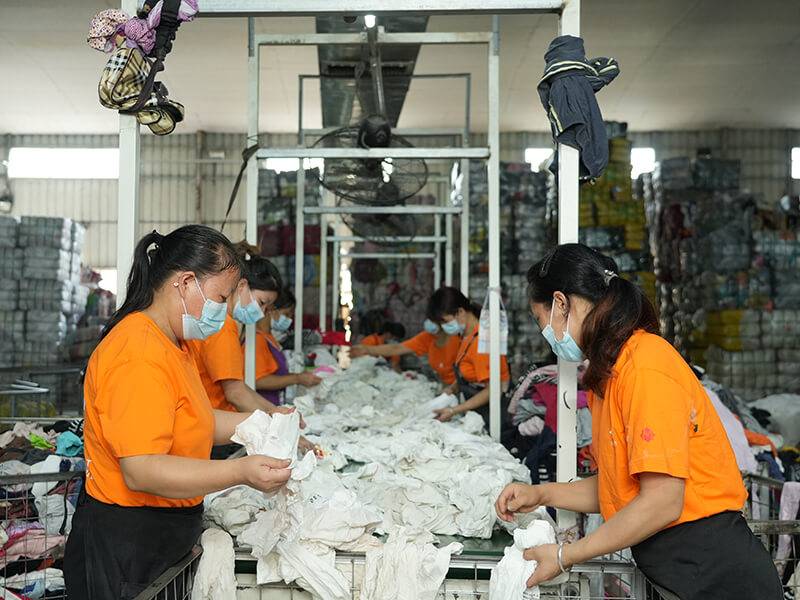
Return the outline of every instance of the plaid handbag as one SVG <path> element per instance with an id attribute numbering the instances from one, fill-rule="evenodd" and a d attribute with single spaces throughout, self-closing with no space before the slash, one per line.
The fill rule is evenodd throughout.
<path id="1" fill-rule="evenodd" d="M 99 98 L 102 105 L 108 108 L 120 111 L 129 111 L 137 107 L 144 92 L 148 87 L 152 87 L 155 74 L 154 67 L 138 48 L 119 47 L 112 53 L 102 73 L 98 89 Z M 148 89 L 145 98 L 149 97 Z"/>

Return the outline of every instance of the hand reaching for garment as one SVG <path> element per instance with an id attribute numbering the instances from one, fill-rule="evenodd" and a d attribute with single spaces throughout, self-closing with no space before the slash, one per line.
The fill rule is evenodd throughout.
<path id="1" fill-rule="evenodd" d="M 313 387 L 321 383 L 322 379 L 310 372 L 303 372 L 298 374 L 297 378 L 298 380 L 298 384 L 307 387 Z"/>
<path id="2" fill-rule="evenodd" d="M 349 355 L 352 359 L 370 355 L 369 346 L 357 345 L 351 347 Z"/>
<path id="3" fill-rule="evenodd" d="M 501 493 L 496 501 L 495 506 L 496 512 L 499 518 L 508 522 L 512 522 L 514 518 L 514 513 L 529 513 L 545 503 L 542 486 L 537 486 L 518 483 L 513 483 L 506 486 Z"/>
<path id="4" fill-rule="evenodd" d="M 527 582 L 527 587 L 531 588 L 551 580 L 561 574 L 561 570 L 558 564 L 558 544 L 547 544 L 528 549 L 523 552 L 524 559 L 530 561 L 536 561 L 537 565 L 533 573 Z"/>
<path id="5" fill-rule="evenodd" d="M 447 422 L 451 420 L 455 415 L 455 411 L 451 408 L 447 407 L 447 408 L 438 409 L 434 411 L 435 418 L 441 422 Z"/>
<path id="6" fill-rule="evenodd" d="M 298 449 L 303 455 L 312 450 L 317 458 L 322 458 L 324 454 L 322 450 L 319 446 L 312 443 L 308 439 L 303 436 L 300 436 L 298 444 Z"/>
<path id="7" fill-rule="evenodd" d="M 288 467 L 290 463 L 286 460 L 282 460 L 260 455 L 252 455 L 241 458 L 236 461 L 241 473 L 241 481 L 253 488 L 265 492 L 271 492 L 281 488 L 288 480 L 292 472 Z"/>
<path id="8" fill-rule="evenodd" d="M 275 406 L 272 412 L 274 413 L 289 414 L 293 413 L 296 410 L 295 407 L 287 406 Z M 306 429 L 306 424 L 301 414 L 299 424 L 300 429 Z"/>

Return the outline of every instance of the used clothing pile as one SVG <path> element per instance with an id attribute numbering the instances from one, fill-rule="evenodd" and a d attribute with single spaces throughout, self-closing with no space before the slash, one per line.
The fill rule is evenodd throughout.
<path id="1" fill-rule="evenodd" d="M 58 568 L 82 483 L 82 473 L 85 469 L 83 449 L 81 422 L 60 421 L 46 430 L 34 425 L 20 422 L 11 430 L 0 434 L 0 506 L 2 510 L 0 529 L 0 597 L 38 599 L 63 594 L 64 584 L 62 571 Z M 52 481 L 3 483 L 3 477 L 59 473 L 74 472 L 76 476 L 65 481 Z"/>
<path id="2" fill-rule="evenodd" d="M 241 485 L 206 497 L 205 521 L 230 533 L 257 558 L 257 583 L 294 582 L 323 599 L 351 598 L 350 584 L 335 565 L 336 550 L 367 552 L 367 574 L 364 584 L 364 598 L 434 598 L 449 565 L 449 556 L 461 550 L 457 544 L 438 550 L 432 543 L 434 534 L 489 538 L 497 522 L 493 503 L 504 486 L 514 480 L 529 482 L 528 470 L 482 432 L 484 422 L 475 412 L 449 424 L 433 420 L 431 407 L 441 405 L 444 399 L 435 397 L 437 386 L 424 378 L 402 375 L 378 365 L 373 357 L 355 359 L 348 370 L 329 369 L 321 384 L 295 402 L 307 422 L 306 438 L 324 448 L 324 457 L 318 461 L 311 452 L 295 464 L 287 488 L 269 496 Z M 299 414 L 269 416 L 257 412 L 237 428 L 236 439 L 245 444 L 249 453 L 261 452 L 295 459 Z M 396 587 L 397 567 L 402 561 L 403 589 Z M 385 545 L 374 534 L 389 536 Z"/>

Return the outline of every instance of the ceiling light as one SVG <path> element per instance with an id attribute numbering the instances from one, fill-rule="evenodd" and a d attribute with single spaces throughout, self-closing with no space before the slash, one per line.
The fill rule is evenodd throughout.
<path id="1" fill-rule="evenodd" d="M 367 28 L 371 28 L 375 27 L 376 23 L 376 19 L 375 15 L 369 14 L 368 14 L 364 16 L 364 21 L 365 25 Z"/>

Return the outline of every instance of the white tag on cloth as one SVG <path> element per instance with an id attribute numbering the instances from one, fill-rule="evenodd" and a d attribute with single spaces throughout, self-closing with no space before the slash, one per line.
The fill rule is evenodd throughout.
<path id="1" fill-rule="evenodd" d="M 490 296 L 493 290 L 491 288 L 487 291 L 480 315 L 478 341 L 478 352 L 481 354 L 489 354 L 490 350 L 491 329 L 490 324 Z M 502 299 L 498 291 L 499 313 L 499 317 L 500 355 L 508 355 L 508 333 L 509 329 L 507 312 Z"/>

